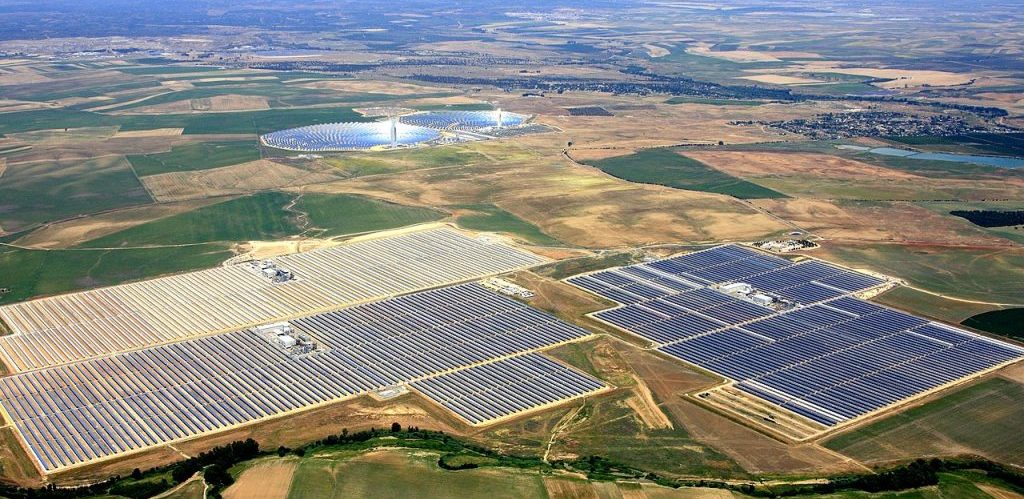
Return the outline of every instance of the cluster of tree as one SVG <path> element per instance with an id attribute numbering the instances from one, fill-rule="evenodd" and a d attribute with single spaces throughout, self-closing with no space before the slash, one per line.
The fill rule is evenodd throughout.
<path id="1" fill-rule="evenodd" d="M 204 471 L 204 476 L 207 482 L 216 489 L 225 487 L 233 483 L 233 479 L 228 472 L 229 468 L 237 464 L 254 458 L 260 455 L 259 444 L 251 438 L 244 441 L 236 441 L 224 446 L 212 449 L 178 463 L 172 467 L 172 477 L 176 483 L 180 483 L 186 480 L 197 472 Z"/>
<path id="2" fill-rule="evenodd" d="M 1024 210 L 997 211 L 993 210 L 955 210 L 950 212 L 951 215 L 964 218 L 976 225 L 984 227 L 1002 227 L 1020 225 L 1024 225 Z"/>
<path id="3" fill-rule="evenodd" d="M 732 483 L 710 479 L 694 480 L 681 480 L 652 473 L 599 456 L 586 456 L 575 459 L 548 463 L 537 457 L 508 455 L 454 438 L 440 431 L 423 430 L 414 426 L 403 429 L 399 423 L 393 423 L 389 429 L 375 429 L 351 433 L 345 428 L 340 433 L 295 449 L 279 447 L 276 454 L 283 456 L 289 453 L 301 455 L 320 447 L 342 447 L 354 450 L 384 446 L 435 450 L 442 453 L 437 465 L 447 470 L 462 470 L 488 466 L 515 467 L 546 470 L 557 469 L 583 473 L 593 480 L 643 479 L 671 487 L 707 487 L 727 489 L 758 497 L 791 497 L 826 494 L 845 491 L 886 492 L 912 489 L 938 484 L 938 473 L 944 471 L 979 470 L 986 472 L 989 477 L 1002 480 L 1016 487 L 1024 487 L 1024 472 L 983 458 L 971 457 L 944 459 L 919 460 L 873 473 L 837 476 L 821 483 L 783 484 Z M 32 489 L 0 485 L 0 496 L 15 499 L 72 499 L 114 495 L 136 498 L 150 497 L 181 483 L 200 471 L 211 486 L 210 497 L 217 498 L 221 490 L 233 482 L 228 470 L 233 466 L 269 453 L 261 451 L 257 441 L 249 439 L 231 443 L 169 466 L 151 469 L 145 472 L 135 469 L 130 477 L 115 477 L 103 482 L 77 488 L 59 488 L 53 485 Z M 170 471 L 172 483 L 161 477 Z"/>

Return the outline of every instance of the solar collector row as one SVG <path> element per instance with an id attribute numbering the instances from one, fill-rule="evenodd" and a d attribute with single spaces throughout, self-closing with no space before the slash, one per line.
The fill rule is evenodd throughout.
<path id="1" fill-rule="evenodd" d="M 736 324 L 773 314 L 772 310 L 724 294 L 708 288 L 703 288 L 677 294 L 654 300 L 598 312 L 594 316 L 640 336 L 657 344 L 666 344 L 725 328 L 732 324 Z"/>
<path id="2" fill-rule="evenodd" d="M 607 387 L 601 381 L 560 364 L 540 354 L 527 354 L 521 356 L 463 370 L 413 383 L 413 387 L 435 402 L 454 412 L 473 424 L 480 424 L 516 414 L 523 411 L 589 394 Z"/>
<path id="3" fill-rule="evenodd" d="M 654 342 L 662 352 L 739 381 L 743 390 L 830 426 L 960 378 L 1024 356 L 1024 349 L 853 298 L 849 294 L 882 284 L 883 280 L 816 260 L 793 264 L 737 246 L 724 246 L 646 264 L 616 269 L 613 275 L 648 277 L 653 272 L 673 274 L 694 282 L 721 283 L 728 281 L 749 283 L 752 287 L 804 305 L 779 313 L 707 288 L 671 293 L 650 300 L 633 293 L 630 301 L 619 300 L 624 306 L 596 313 L 595 316 Z M 568 281 L 615 300 L 615 294 L 627 288 L 601 273 L 594 273 L 591 281 Z"/>
<path id="4" fill-rule="evenodd" d="M 331 348 L 315 355 L 293 358 L 255 331 L 245 330 L 216 335 L 0 378 L 0 401 L 43 469 L 52 470 L 152 445 L 192 436 L 377 389 L 381 387 L 434 375 L 584 337 L 587 333 L 473 283 L 418 293 L 294 321 L 294 327 Z"/>
<path id="5" fill-rule="evenodd" d="M 843 298 L 834 305 L 863 313 L 841 312 L 827 303 L 773 316 L 763 320 L 665 346 L 663 352 L 739 381 L 739 386 L 749 392 L 827 425 L 834 425 L 968 375 L 1022 357 L 1023 349 L 872 304 L 859 304 L 853 298 Z"/>
<path id="6" fill-rule="evenodd" d="M 15 332 L 0 338 L 0 353 L 13 371 L 24 371 L 190 337 L 214 331 L 229 330 L 313 311 L 441 285 L 541 263 L 540 258 L 504 245 L 480 241 L 443 227 L 276 258 L 278 266 L 297 274 L 299 280 L 277 285 L 241 264 L 15 304 L 0 307 L 0 316 Z"/>

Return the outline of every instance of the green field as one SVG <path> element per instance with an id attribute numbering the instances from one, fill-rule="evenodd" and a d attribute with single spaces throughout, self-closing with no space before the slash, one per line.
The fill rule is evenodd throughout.
<path id="1" fill-rule="evenodd" d="M 474 497 L 503 498 L 546 497 L 541 474 L 509 469 L 476 469 L 453 472 L 441 469 L 436 465 L 438 454 L 399 450 L 375 451 L 346 460 L 308 458 L 301 461 L 294 475 L 288 497 L 294 499 L 316 498 L 401 497 L 461 498 Z"/>
<path id="2" fill-rule="evenodd" d="M 827 441 L 826 447 L 864 462 L 881 462 L 937 455 L 978 454 L 1004 463 L 1020 465 L 1024 464 L 1024 434 L 1020 430 L 1024 422 L 1024 385 L 1002 378 L 991 378 L 935 400 L 871 424 L 841 434 Z"/>
<path id="3" fill-rule="evenodd" d="M 252 81 L 234 81 L 208 82 L 213 84 L 200 85 L 196 88 L 155 94 L 149 98 L 135 101 L 127 100 L 123 104 L 105 109 L 104 112 L 124 111 L 142 107 L 182 101 L 194 101 L 222 95 L 235 95 L 265 97 L 270 107 L 277 108 L 314 105 L 345 102 L 352 103 L 381 102 L 401 99 L 447 97 L 454 94 L 445 92 L 401 95 L 378 93 L 348 93 L 289 85 L 277 80 L 254 80 Z"/>
<path id="4" fill-rule="evenodd" d="M 137 75 L 162 75 L 188 73 L 194 73 L 216 71 L 220 71 L 224 69 L 212 66 L 169 66 L 160 65 L 158 66 L 143 66 L 123 68 L 117 70 L 126 74 Z"/>
<path id="5" fill-rule="evenodd" d="M 4 120 L 0 120 L 0 134 L 39 130 L 107 126 L 120 126 L 122 130 L 147 130 L 161 128 L 184 128 L 184 134 L 260 134 L 282 129 L 307 125 L 345 121 L 367 121 L 371 120 L 347 107 L 323 107 L 316 108 L 272 109 L 268 110 L 213 113 L 142 115 L 110 115 L 84 111 L 53 109 L 5 113 Z"/>
<path id="6" fill-rule="evenodd" d="M 997 134 L 993 133 L 973 133 L 953 136 L 923 136 L 901 137 L 887 137 L 888 140 L 902 144 L 913 146 L 917 149 L 930 151 L 1013 156 L 1024 156 L 1024 133 Z"/>
<path id="7" fill-rule="evenodd" d="M 457 223 L 464 228 L 480 231 L 505 232 L 539 245 L 555 246 L 561 244 L 558 240 L 544 233 L 536 226 L 492 204 L 461 205 L 456 208 L 471 210 L 475 213 L 462 215 L 457 218 Z"/>
<path id="8" fill-rule="evenodd" d="M 83 161 L 23 163 L 9 166 L 0 180 L 0 225 L 8 232 L 18 231 L 33 225 L 116 208 L 151 203 L 152 199 L 132 171 L 128 162 L 120 157 L 108 157 Z"/>
<path id="9" fill-rule="evenodd" d="M 965 219 L 952 215 L 950 211 L 961 210 L 977 210 L 1010 211 L 1021 209 L 1022 203 L 1016 200 L 1010 201 L 986 201 L 964 202 L 919 202 L 917 205 L 948 217 L 958 222 Z M 1017 243 L 1024 245 L 1024 229 L 1020 226 L 984 227 L 971 223 L 971 227 L 997 237 L 1001 237 Z"/>
<path id="10" fill-rule="evenodd" d="M 955 324 L 959 323 L 967 318 L 980 313 L 992 310 L 994 306 L 956 300 L 945 298 L 907 287 L 899 286 L 871 299 L 883 304 L 911 312 L 944 322 Z"/>
<path id="11" fill-rule="evenodd" d="M 232 165 L 257 160 L 261 157 L 258 145 L 255 141 L 229 141 L 225 142 L 208 142 L 175 146 L 169 152 L 127 156 L 138 176 L 145 176 L 171 172 L 200 170 Z"/>
<path id="12" fill-rule="evenodd" d="M 670 149 L 648 149 L 630 155 L 614 157 L 591 162 L 592 165 L 613 176 L 633 182 L 661 185 L 681 189 L 724 194 L 743 199 L 762 198 L 781 198 L 786 196 L 781 193 L 729 175 L 690 158 L 681 155 Z"/>
<path id="13" fill-rule="evenodd" d="M 192 246 L 130 250 L 23 250 L 6 247 L 0 248 L 0 287 L 9 287 L 12 293 L 0 297 L 0 305 L 44 295 L 50 295 L 144 279 L 161 275 L 205 268 L 214 267 L 234 254 L 224 244 L 205 244 Z"/>
<path id="14" fill-rule="evenodd" d="M 147 223 L 87 242 L 82 247 L 107 248 L 279 239 L 304 233 L 325 237 L 395 228 L 444 218 L 445 214 L 434 210 L 392 204 L 352 195 L 309 194 L 300 197 L 292 210 L 287 208 L 297 195 L 281 192 L 264 192 L 223 202 Z M 301 213 L 308 213 L 308 227 L 297 217 Z"/>
<path id="15" fill-rule="evenodd" d="M 747 63 L 737 62 L 722 58 L 689 53 L 685 51 L 686 44 L 681 44 L 671 49 L 671 54 L 661 57 L 649 59 L 648 64 L 654 67 L 656 74 L 668 73 L 686 76 L 690 78 L 734 85 L 739 84 L 748 85 L 752 82 L 737 79 L 735 78 L 749 74 L 747 70 L 778 68 L 788 65 L 785 61 L 751 62 Z"/>
<path id="16" fill-rule="evenodd" d="M 294 195 L 278 192 L 265 192 L 239 198 L 200 208 L 195 210 L 150 222 L 117 232 L 88 242 L 81 246 L 91 248 L 110 248 L 239 241 L 276 239 L 296 234 L 300 231 L 293 218 L 294 214 L 285 211 L 284 206 L 294 199 Z"/>
<path id="17" fill-rule="evenodd" d="M 1011 309 L 998 310 L 987 312 L 970 317 L 962 322 L 963 325 L 984 331 L 1005 336 L 1024 341 L 1024 308 L 1009 308 Z"/>
<path id="18" fill-rule="evenodd" d="M 1018 303 L 1024 295 L 1024 250 L 1007 248 L 1003 249 L 980 249 L 936 246 L 889 244 L 850 244 L 841 246 L 834 244 L 822 248 L 821 257 L 851 266 L 872 269 L 896 277 L 905 279 L 911 284 L 933 292 L 959 298 L 1000 303 Z"/>
<path id="19" fill-rule="evenodd" d="M 446 213 L 426 208 L 400 205 L 353 195 L 303 194 L 294 209 L 308 214 L 311 228 L 320 229 L 319 237 L 327 237 L 390 229 L 400 227 L 439 220 L 446 217 Z"/>

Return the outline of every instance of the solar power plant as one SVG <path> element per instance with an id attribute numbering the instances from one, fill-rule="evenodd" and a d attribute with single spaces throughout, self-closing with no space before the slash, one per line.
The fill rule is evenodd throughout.
<path id="1" fill-rule="evenodd" d="M 1011 344 L 848 297 L 780 314 L 758 321 L 682 340 L 659 348 L 663 352 L 737 381 L 740 389 L 824 425 L 833 426 L 963 378 L 1023 358 L 1024 349 Z"/>
<path id="2" fill-rule="evenodd" d="M 297 278 L 286 282 L 274 282 L 245 264 L 230 266 L 8 305 L 0 308 L 0 317 L 14 333 L 0 338 L 0 354 L 11 371 L 20 372 L 220 331 L 228 331 L 284 318 L 308 314 L 375 299 L 482 277 L 542 263 L 543 259 L 501 243 L 473 238 L 446 227 L 413 232 L 275 258 L 278 267 L 291 271 Z"/>
<path id="3" fill-rule="evenodd" d="M 470 368 L 463 378 L 473 383 L 477 393 L 436 391 L 446 395 L 441 404 L 461 407 L 485 400 L 496 405 L 487 412 L 467 412 L 482 422 L 493 416 L 577 396 L 602 387 L 599 382 L 535 355 L 522 359 L 511 357 L 587 337 L 589 333 L 472 283 L 406 295 L 292 321 L 296 333 L 310 336 L 319 346 L 318 351 L 296 356 L 253 329 L 222 333 L 0 378 L 0 406 L 21 436 L 29 453 L 46 473 L 337 401 L 399 383 L 422 382 L 436 375 L 444 378 L 439 387 L 450 387 L 460 370 Z M 518 383 L 522 390 L 503 388 L 502 383 Z"/>
<path id="4" fill-rule="evenodd" d="M 285 150 L 315 152 L 363 150 L 392 145 L 392 124 L 389 120 L 369 123 L 337 123 L 313 125 L 272 132 L 261 136 L 261 142 L 267 146 Z M 398 122 L 395 126 L 395 144 L 400 146 L 418 144 L 438 139 L 441 135 L 437 130 Z"/>
<path id="5" fill-rule="evenodd" d="M 453 412 L 471 424 L 477 425 L 516 415 L 522 412 L 563 402 L 592 394 L 607 388 L 604 383 L 588 375 L 563 365 L 540 354 L 528 354 L 459 371 L 413 383 L 415 389 L 430 399 Z"/>
<path id="6" fill-rule="evenodd" d="M 527 120 L 528 116 L 515 113 L 494 111 L 433 111 L 407 115 L 400 117 L 400 123 L 433 129 L 444 130 L 474 131 L 502 126 L 517 126 L 523 124 Z"/>
<path id="7" fill-rule="evenodd" d="M 570 283 L 624 305 L 592 315 L 653 343 L 659 351 L 733 380 L 741 390 L 827 426 L 834 426 L 977 373 L 1022 359 L 1024 348 L 870 303 L 850 295 L 880 285 L 883 280 L 815 260 L 796 263 L 736 246 L 728 245 L 652 262 L 567 278 Z M 780 311 L 708 287 L 743 281 L 754 289 L 792 301 L 793 307 Z"/>
<path id="8" fill-rule="evenodd" d="M 633 304 L 712 285 L 739 282 L 750 284 L 753 288 L 801 304 L 809 304 L 857 292 L 877 286 L 885 282 L 880 279 L 815 260 L 796 263 L 740 246 L 726 245 L 661 260 L 572 277 L 567 282 L 620 303 Z"/>

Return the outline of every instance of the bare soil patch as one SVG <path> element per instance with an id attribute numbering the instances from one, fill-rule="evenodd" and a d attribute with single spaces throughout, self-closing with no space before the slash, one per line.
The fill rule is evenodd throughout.
<path id="1" fill-rule="evenodd" d="M 790 445 L 774 439 L 687 400 L 683 395 L 715 385 L 715 380 L 695 372 L 678 362 L 667 359 L 655 354 L 623 346 L 620 352 L 638 376 L 646 382 L 655 397 L 662 402 L 661 407 L 695 439 L 724 453 L 735 460 L 747 471 L 755 473 L 798 473 L 812 471 L 838 472 L 853 470 L 854 466 L 832 453 L 814 444 Z"/>
<path id="2" fill-rule="evenodd" d="M 260 160 L 215 169 L 187 172 L 176 172 L 143 177 L 142 182 L 159 202 L 168 202 L 247 193 L 266 189 L 293 187 L 311 183 L 326 182 L 339 178 L 331 174 L 311 171 L 284 165 L 267 160 Z"/>
<path id="3" fill-rule="evenodd" d="M 683 154 L 729 174 L 743 178 L 755 178 L 772 175 L 792 175 L 796 174 L 812 176 L 816 178 L 864 178 L 869 179 L 884 178 L 914 180 L 919 181 L 921 177 L 897 170 L 881 167 L 826 154 L 803 153 L 748 152 L 742 151 L 687 151 Z"/>
<path id="4" fill-rule="evenodd" d="M 222 200 L 197 200 L 184 203 L 166 203 L 137 207 L 50 224 L 40 228 L 18 239 L 15 243 L 21 246 L 46 249 L 68 248 L 91 240 L 151 221 L 199 208 Z"/>
<path id="5" fill-rule="evenodd" d="M 364 177 L 327 184 L 311 185 L 306 188 L 313 192 L 360 193 L 404 204 L 436 207 L 449 205 L 490 202 L 539 227 L 543 232 L 569 244 L 587 247 L 604 248 L 684 241 L 739 240 L 755 238 L 784 229 L 782 224 L 726 196 L 631 183 L 609 176 L 594 168 L 576 166 L 558 158 L 559 151 L 547 146 L 521 141 L 483 145 L 481 152 L 495 162 L 463 167 L 416 170 L 385 176 Z"/>
<path id="6" fill-rule="evenodd" d="M 272 459 L 257 464 L 245 470 L 238 478 L 235 483 L 225 490 L 222 496 L 226 499 L 285 499 L 288 495 L 294 473 L 298 464 L 297 460 Z"/>
<path id="7" fill-rule="evenodd" d="M 781 60 L 767 53 L 750 50 L 712 51 L 711 44 L 702 42 L 690 46 L 685 50 L 689 53 L 708 57 L 712 57 L 741 63 L 762 62 L 777 62 Z"/>
<path id="8" fill-rule="evenodd" d="M 407 95 L 431 93 L 446 92 L 451 89 L 398 82 L 361 80 L 320 80 L 299 85 L 304 88 L 333 90 L 342 92 L 359 93 L 372 93 L 394 95 Z"/>
<path id="9" fill-rule="evenodd" d="M 228 94 L 204 98 L 188 99 L 150 106 L 139 107 L 126 110 L 124 114 L 180 114 L 202 112 L 224 112 L 261 110 L 270 109 L 266 97 L 260 96 Z"/>

